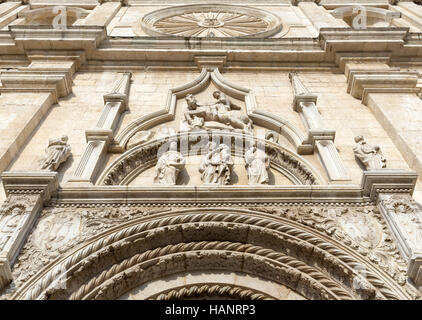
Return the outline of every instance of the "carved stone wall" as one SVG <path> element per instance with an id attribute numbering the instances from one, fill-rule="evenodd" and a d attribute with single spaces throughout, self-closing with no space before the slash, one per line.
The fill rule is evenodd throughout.
<path id="1" fill-rule="evenodd" d="M 225 0 L 195 4 L 191 1 L 91 1 L 81 4 L 58 0 L 52 3 L 35 0 L 0 2 L 0 299 L 191 299 L 204 298 L 261 299 L 420 299 L 422 280 L 422 186 L 418 174 L 422 173 L 420 148 L 422 103 L 421 97 L 422 7 L 413 1 L 368 0 L 332 1 L 288 1 L 248 0 L 236 3 Z"/>
<path id="2" fill-rule="evenodd" d="M 129 288 L 121 287 L 119 272 L 133 269 L 134 284 L 147 282 L 171 271 L 170 264 L 176 268 L 171 272 L 178 272 L 177 255 L 184 255 L 190 259 L 195 258 L 188 251 L 203 250 L 201 261 L 192 260 L 192 270 L 236 270 L 236 261 L 226 265 L 226 254 L 251 259 L 251 270 L 245 267 L 238 271 L 257 275 L 251 254 L 273 259 L 287 265 L 285 271 L 270 271 L 273 267 L 258 275 L 286 286 L 309 298 L 346 299 L 364 298 L 371 299 L 398 299 L 416 297 L 418 293 L 406 283 L 405 266 L 377 209 L 371 205 L 321 205 L 317 206 L 301 205 L 246 205 L 240 208 L 208 205 L 206 211 L 198 214 L 195 208 L 156 206 L 132 206 L 118 204 L 111 206 L 85 205 L 73 206 L 61 205 L 44 209 L 38 222 L 31 233 L 13 270 L 14 280 L 5 297 L 20 298 L 69 298 L 73 299 L 90 298 L 102 299 L 121 296 Z M 161 256 L 163 268 L 156 264 L 156 271 L 135 267 L 138 263 Z M 304 271 L 310 278 L 298 286 L 293 279 Z M 120 252 L 118 261 L 111 262 L 106 256 L 113 251 Z M 280 275 L 294 267 L 281 281 L 273 277 L 272 272 Z M 60 286 L 52 284 L 56 278 L 64 277 L 65 283 Z M 36 275 L 43 269 L 49 272 L 42 280 Z M 105 269 L 95 271 L 99 276 L 91 278 L 94 270 L 89 269 L 100 267 Z M 217 256 L 206 250 L 224 250 Z M 139 240 L 134 240 L 132 232 L 139 233 Z M 114 283 L 112 292 L 108 289 L 108 283 Z M 176 260 L 167 260 L 173 253 Z M 348 271 L 339 268 L 342 263 Z M 56 277 L 48 278 L 52 271 Z M 132 241 L 122 240 L 130 236 Z M 311 261 L 317 265 L 310 268 Z M 88 256 L 98 250 L 95 256 Z M 305 254 L 313 250 L 313 255 Z M 42 288 L 36 284 L 43 282 Z M 215 239 L 209 242 L 208 237 Z"/>

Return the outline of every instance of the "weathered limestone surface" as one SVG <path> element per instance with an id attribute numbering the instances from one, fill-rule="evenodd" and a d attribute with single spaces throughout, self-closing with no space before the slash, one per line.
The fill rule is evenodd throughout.
<path id="1" fill-rule="evenodd" d="M 268 299 L 420 299 L 422 283 L 422 128 L 422 7 L 410 1 L 301 1 L 220 1 L 211 4 L 180 0 L 166 1 L 45 2 L 34 0 L 27 4 L 10 0 L 0 4 L 0 214 L 0 299 L 152 299 L 195 298 Z M 71 5 L 60 18 L 53 13 L 56 4 Z M 353 23 L 364 5 L 366 19 Z"/>

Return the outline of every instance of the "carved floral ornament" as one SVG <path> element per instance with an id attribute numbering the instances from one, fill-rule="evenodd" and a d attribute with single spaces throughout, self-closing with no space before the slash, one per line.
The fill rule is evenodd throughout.
<path id="1" fill-rule="evenodd" d="M 289 287 L 308 299 L 403 299 L 414 298 L 418 295 L 404 282 L 398 280 L 397 276 L 403 275 L 394 245 L 390 242 L 387 230 L 378 219 L 379 214 L 370 207 L 358 209 L 311 207 L 297 207 L 254 209 L 230 209 L 230 214 L 222 208 L 199 213 L 194 209 L 165 212 L 118 208 L 74 209 L 60 209 L 48 210 L 39 223 L 53 215 L 78 214 L 82 221 L 81 230 L 73 233 L 72 244 L 75 249 L 67 244 L 56 250 L 42 250 L 34 233 L 25 246 L 13 273 L 21 278 L 29 272 L 34 278 L 18 280 L 22 285 L 14 295 L 13 299 L 115 299 L 137 286 L 159 278 L 184 272 L 206 270 L 230 270 L 263 277 Z M 346 233 L 336 220 L 336 216 L 363 215 L 369 215 L 379 233 L 379 241 L 372 242 L 376 247 L 368 248 L 366 239 L 372 239 L 368 229 L 362 229 L 363 238 L 356 237 L 356 231 Z M 195 288 L 191 290 L 236 292 L 237 288 Z M 146 213 L 126 224 L 122 224 L 126 217 L 135 217 Z M 66 286 L 56 287 L 56 282 L 62 278 Z M 120 226 L 111 232 L 107 230 L 116 225 Z M 189 295 L 189 288 L 185 288 L 183 295 Z M 72 233 L 68 227 L 62 226 L 68 233 Z M 245 244 L 244 237 L 247 233 L 249 238 Z M 312 261 L 302 259 L 309 256 Z M 104 213 L 107 217 L 98 219 Z M 98 230 L 106 230 L 100 235 Z M 184 240 L 180 242 L 180 232 Z M 386 272 L 379 272 L 379 267 Z M 104 229 L 104 223 L 109 225 Z"/>
<path id="2" fill-rule="evenodd" d="M 250 7 L 216 4 L 206 4 L 202 5 L 189 5 L 172 7 L 154 11 L 144 16 L 134 31 L 139 34 L 138 28 L 142 28 L 146 33 L 152 36 L 205 37 L 268 37 L 277 33 L 281 30 L 282 25 L 279 17 L 267 11 Z"/>

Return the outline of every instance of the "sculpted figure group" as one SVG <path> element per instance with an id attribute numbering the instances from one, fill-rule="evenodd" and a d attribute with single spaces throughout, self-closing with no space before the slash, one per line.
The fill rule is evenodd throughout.
<path id="1" fill-rule="evenodd" d="M 206 121 L 214 121 L 235 129 L 243 130 L 242 131 L 248 134 L 252 129 L 252 123 L 251 119 L 240 111 L 241 108 L 232 103 L 228 97 L 223 93 L 219 91 L 216 91 L 212 94 L 215 100 L 214 104 L 204 105 L 199 104 L 196 98 L 192 94 L 188 94 L 185 99 L 187 103 L 187 108 L 184 114 L 185 119 L 190 128 L 206 128 Z"/>
<path id="2" fill-rule="evenodd" d="M 204 184 L 221 185 L 229 185 L 231 182 L 231 176 L 234 163 L 231 155 L 229 146 L 225 144 L 218 144 L 214 142 L 209 142 L 206 153 L 202 158 L 199 167 L 199 172 L 201 175 L 201 180 Z M 166 185 L 176 185 L 178 176 L 181 171 L 184 167 L 186 162 L 182 154 L 177 151 L 177 142 L 171 142 L 169 151 L 165 152 L 158 160 L 155 171 L 154 183 Z M 269 180 L 268 172 L 270 161 L 264 150 L 260 150 L 257 146 L 256 142 L 253 142 L 250 147 L 245 153 L 245 165 L 249 180 L 249 184 L 268 184 Z"/>
<path id="3" fill-rule="evenodd" d="M 360 135 L 355 137 L 356 146 L 353 149 L 356 158 L 360 160 L 360 162 L 364 165 L 366 170 L 370 170 L 386 168 L 386 160 L 383 155 L 381 151 L 379 146 L 371 146 L 367 144 L 362 135 Z"/>
<path id="4" fill-rule="evenodd" d="M 233 163 L 231 156 L 229 147 L 227 145 L 223 144 L 218 145 L 214 142 L 210 142 L 208 148 L 208 153 L 203 157 L 199 169 L 200 174 L 201 172 L 201 180 L 206 184 L 217 184 L 226 185 L 230 184 L 230 180 Z"/>

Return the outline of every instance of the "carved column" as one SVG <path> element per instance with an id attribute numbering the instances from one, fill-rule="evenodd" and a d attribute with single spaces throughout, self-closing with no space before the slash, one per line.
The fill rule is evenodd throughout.
<path id="1" fill-rule="evenodd" d="M 86 135 L 87 145 L 84 153 L 72 177 L 67 183 L 75 183 L 85 185 L 92 185 L 94 181 L 99 168 L 106 153 L 109 145 L 112 141 L 114 132 L 122 114 L 127 108 L 131 73 L 121 73 L 111 93 L 104 95 L 105 106 L 95 129 L 86 131 Z"/>
<path id="2" fill-rule="evenodd" d="M 373 199 L 377 199 L 377 205 L 390 231 L 394 238 L 399 251 L 408 266 L 408 276 L 418 288 L 422 286 L 422 208 L 412 199 L 412 194 L 418 177 L 416 172 L 401 170 L 394 170 L 382 169 L 380 170 L 373 170 L 364 172 L 362 181 L 363 193 Z"/>
<path id="3" fill-rule="evenodd" d="M 344 180 L 349 180 L 348 174 L 334 145 L 335 131 L 325 128 L 323 121 L 316 105 L 317 99 L 317 95 L 309 91 L 302 82 L 296 73 L 290 73 L 289 76 L 293 87 L 294 95 L 293 107 L 295 111 L 299 113 L 308 131 L 308 136 L 307 143 L 312 144 L 317 151 L 319 155 L 331 181 Z"/>
<path id="4" fill-rule="evenodd" d="M 45 201 L 49 199 L 52 193 L 58 189 L 58 181 L 56 172 L 6 172 L 1 176 L 7 197 L 0 210 L 0 289 L 13 280 L 12 277 L 11 268 L 32 227 L 37 219 Z"/>

